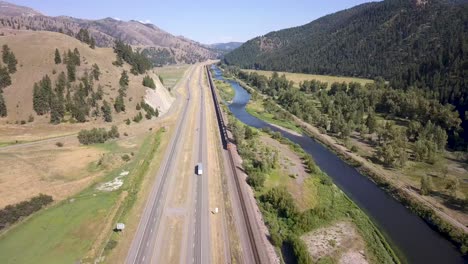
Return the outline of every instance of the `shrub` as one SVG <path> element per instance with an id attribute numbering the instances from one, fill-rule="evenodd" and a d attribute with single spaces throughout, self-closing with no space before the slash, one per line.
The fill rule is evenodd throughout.
<path id="1" fill-rule="evenodd" d="M 146 88 L 147 87 L 154 89 L 156 88 L 155 84 L 153 79 L 147 75 L 143 78 L 143 84 Z"/>
<path id="2" fill-rule="evenodd" d="M 55 146 L 56 145 L 58 147 L 62 147 L 65 145 L 61 142 L 56 142 Z"/>
<path id="3" fill-rule="evenodd" d="M 33 115 L 29 115 L 28 120 L 29 124 L 30 123 L 34 121 L 34 116 Z"/>
<path id="4" fill-rule="evenodd" d="M 22 125 L 26 124 L 26 121 L 25 120 L 21 120 L 20 124 L 21 122 L 21 126 Z"/>
<path id="5" fill-rule="evenodd" d="M 121 157 L 123 161 L 128 162 L 130 160 L 130 156 L 127 154 L 123 154 L 125 155 L 121 155 L 123 156 Z"/>
<path id="6" fill-rule="evenodd" d="M 358 148 L 354 145 L 353 145 L 350 150 L 352 150 L 350 151 L 355 153 L 358 152 Z"/>

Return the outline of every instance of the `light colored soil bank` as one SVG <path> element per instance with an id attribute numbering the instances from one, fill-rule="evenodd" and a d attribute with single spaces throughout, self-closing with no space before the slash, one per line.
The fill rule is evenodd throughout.
<path id="1" fill-rule="evenodd" d="M 318 261 L 326 256 L 339 261 L 339 263 L 367 264 L 368 262 L 364 253 L 365 249 L 363 240 L 356 230 L 353 224 L 349 222 L 339 222 L 327 227 L 321 228 L 306 234 L 301 237 L 306 244 L 309 252 L 314 261 Z"/>

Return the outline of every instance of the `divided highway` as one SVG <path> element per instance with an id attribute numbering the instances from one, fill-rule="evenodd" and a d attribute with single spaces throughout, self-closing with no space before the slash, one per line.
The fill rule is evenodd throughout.
<path id="1" fill-rule="evenodd" d="M 162 163 L 155 183 L 152 189 L 143 213 L 141 220 L 134 238 L 125 263 L 134 264 L 151 263 L 151 258 L 158 229 L 166 196 L 166 181 L 169 175 L 173 173 L 177 167 L 177 165 L 174 158 L 182 143 L 181 132 L 185 129 L 187 116 L 187 112 L 190 101 L 190 91 L 189 84 L 192 77 L 188 78 L 186 86 L 187 95 L 187 99 L 183 104 L 182 113 L 177 122 L 175 133 L 170 142 L 168 150 Z M 193 73 L 193 69 L 190 75 L 191 76 Z"/>

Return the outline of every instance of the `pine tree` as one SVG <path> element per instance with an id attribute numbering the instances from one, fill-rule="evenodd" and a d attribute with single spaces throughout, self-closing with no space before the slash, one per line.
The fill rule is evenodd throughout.
<path id="1" fill-rule="evenodd" d="M 7 116 L 7 110 L 5 101 L 3 95 L 4 94 L 0 92 L 0 117 L 4 117 Z"/>
<path id="2" fill-rule="evenodd" d="M 147 75 L 143 78 L 143 86 L 148 87 L 154 89 L 156 88 L 155 84 L 153 79 Z"/>
<path id="3" fill-rule="evenodd" d="M 55 56 L 54 61 L 55 59 L 55 64 L 60 64 L 62 61 L 59 50 L 56 48 L 55 52 Z"/>
<path id="4" fill-rule="evenodd" d="M 47 111 L 47 99 L 45 98 L 41 88 L 37 83 L 34 84 L 33 95 L 33 108 L 35 112 L 39 115 L 44 115 Z"/>
<path id="5" fill-rule="evenodd" d="M 16 64 L 17 66 L 17 61 L 15 55 L 14 56 L 13 52 L 9 52 L 8 57 L 7 65 L 9 72 L 10 73 L 12 74 L 16 72 L 17 71 Z"/>
<path id="6" fill-rule="evenodd" d="M 51 108 L 50 118 L 50 122 L 53 124 L 58 124 L 60 123 L 62 118 L 63 118 L 63 104 L 58 101 L 60 100 L 56 97 L 58 96 L 53 95 L 51 101 L 50 110 Z"/>
<path id="7" fill-rule="evenodd" d="M 105 122 L 112 122 L 112 113 L 111 108 L 107 101 L 105 99 L 103 102 L 103 107 L 102 105 L 101 110 L 103 113 L 103 117 Z"/>
<path id="8" fill-rule="evenodd" d="M 90 39 L 90 43 L 89 44 L 91 49 L 95 49 L 95 44 L 96 46 L 95 40 L 92 36 Z"/>
<path id="9" fill-rule="evenodd" d="M 125 111 L 125 106 L 123 96 L 119 95 L 116 99 L 114 105 L 114 107 L 117 113 L 119 113 Z"/>
<path id="10" fill-rule="evenodd" d="M 8 64 L 8 58 L 10 51 L 10 47 L 9 49 L 8 45 L 4 44 L 2 47 L 2 59 L 5 64 Z"/>
<path id="11" fill-rule="evenodd" d="M 5 67 L 0 67 L 0 91 L 8 86 L 12 84 L 8 69 Z"/>
<path id="12" fill-rule="evenodd" d="M 76 79 L 76 67 L 74 63 L 72 61 L 68 60 L 67 67 L 67 71 L 68 81 L 70 82 L 74 82 Z"/>
<path id="13" fill-rule="evenodd" d="M 92 69 L 92 75 L 95 80 L 99 80 L 100 74 L 101 74 L 99 66 L 97 64 L 93 64 Z"/>
<path id="14" fill-rule="evenodd" d="M 121 77 L 119 81 L 120 86 L 123 87 L 127 87 L 129 84 L 129 79 L 128 74 L 126 70 L 124 70 L 121 75 Z"/>

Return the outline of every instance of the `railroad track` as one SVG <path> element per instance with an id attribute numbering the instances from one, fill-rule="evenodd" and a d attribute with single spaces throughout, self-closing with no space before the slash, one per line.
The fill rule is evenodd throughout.
<path id="1" fill-rule="evenodd" d="M 230 147 L 229 139 L 227 134 L 227 130 L 222 112 L 219 103 L 213 81 L 208 66 L 205 66 L 213 99 L 215 106 L 216 113 L 223 146 L 224 149 L 228 151 L 230 167 L 234 176 L 234 178 L 241 206 L 242 212 L 243 217 L 245 222 L 248 235 L 255 263 L 260 264 L 262 263 L 259 252 L 257 243 L 254 235 L 252 226 L 245 201 L 243 192 L 234 161 L 232 151 L 234 151 Z"/>

